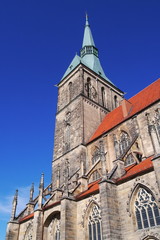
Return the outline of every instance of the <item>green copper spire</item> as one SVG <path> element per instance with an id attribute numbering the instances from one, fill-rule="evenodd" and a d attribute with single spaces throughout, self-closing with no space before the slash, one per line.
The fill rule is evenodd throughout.
<path id="1" fill-rule="evenodd" d="M 62 79 L 63 79 L 80 64 L 82 64 L 84 65 L 103 78 L 114 85 L 110 80 L 106 77 L 99 60 L 98 54 L 98 50 L 95 45 L 92 35 L 88 19 L 88 15 L 86 13 L 86 21 L 85 25 L 83 41 L 82 48 L 80 52 L 80 57 L 76 54 L 68 68 L 65 73 Z"/>
<path id="2" fill-rule="evenodd" d="M 86 21 L 84 33 L 82 48 L 80 52 L 80 55 L 83 63 L 96 73 L 108 81 L 111 82 L 105 75 L 105 74 L 102 68 L 101 64 L 99 60 L 98 54 L 98 50 L 95 45 L 92 35 L 90 27 L 88 20 L 88 16 L 86 14 Z"/>
<path id="3" fill-rule="evenodd" d="M 86 13 L 86 21 L 84 35 L 83 41 L 82 48 L 85 46 L 94 46 L 95 47 L 94 41 L 92 35 L 90 27 L 88 20 L 88 16 Z"/>

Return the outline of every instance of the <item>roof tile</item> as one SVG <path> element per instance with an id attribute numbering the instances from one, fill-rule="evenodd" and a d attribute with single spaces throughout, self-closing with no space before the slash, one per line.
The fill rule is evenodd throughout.
<path id="1" fill-rule="evenodd" d="M 98 137 L 107 132 L 119 124 L 128 119 L 134 115 L 141 111 L 147 107 L 160 99 L 160 77 L 158 80 L 154 82 L 150 85 L 134 96 L 128 100 L 132 105 L 132 107 L 127 117 L 124 117 L 122 107 L 122 105 L 121 105 L 112 111 L 113 112 L 108 113 L 91 138 L 90 138 L 89 142 L 93 141 L 94 140 Z"/>

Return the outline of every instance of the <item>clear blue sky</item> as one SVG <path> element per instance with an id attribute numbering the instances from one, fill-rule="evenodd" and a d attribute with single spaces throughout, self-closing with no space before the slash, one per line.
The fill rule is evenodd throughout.
<path id="1" fill-rule="evenodd" d="M 57 1 L 49 0 L 44 1 L 38 0 L 8 0 L 2 1 L 0 3 L 0 111 L 1 115 L 0 120 L 0 162 L 1 160 L 0 173 L 0 240 L 4 239 L 6 224 L 10 217 L 11 205 L 11 200 L 16 189 L 20 189 L 19 209 L 29 200 L 29 188 L 32 182 L 38 185 L 41 173 L 44 172 L 45 176 L 45 185 L 49 184 L 51 179 L 51 165 L 53 150 L 54 122 L 56 110 L 57 98 L 57 89 L 53 86 L 58 83 L 70 63 L 76 52 L 79 53 L 82 43 L 85 20 L 85 12 L 87 11 L 91 28 L 95 43 L 99 51 L 100 60 L 107 77 L 116 85 L 121 89 L 127 93 L 126 98 L 130 97 L 160 77 L 160 22 L 159 18 L 160 6 L 160 0 L 101 0 L 97 1 L 89 0 L 80 0 L 82 1 L 68 0 Z"/>

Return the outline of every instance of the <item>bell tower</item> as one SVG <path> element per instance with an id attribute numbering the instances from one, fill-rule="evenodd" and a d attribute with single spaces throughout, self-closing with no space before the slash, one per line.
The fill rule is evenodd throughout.
<path id="1" fill-rule="evenodd" d="M 64 174 L 65 170 L 66 162 L 68 163 L 68 176 L 69 178 L 79 171 L 82 160 L 84 167 L 84 172 L 87 171 L 86 144 L 106 114 L 118 106 L 122 99 L 124 93 L 115 86 L 106 76 L 101 65 L 98 54 L 98 50 L 95 45 L 88 20 L 88 16 L 86 16 L 86 21 L 83 40 L 82 48 L 80 51 L 80 57 L 76 54 L 61 80 L 58 85 L 58 101 L 56 119 L 55 138 L 54 153 L 52 171 L 52 180 L 53 190 L 62 186 L 65 180 Z"/>

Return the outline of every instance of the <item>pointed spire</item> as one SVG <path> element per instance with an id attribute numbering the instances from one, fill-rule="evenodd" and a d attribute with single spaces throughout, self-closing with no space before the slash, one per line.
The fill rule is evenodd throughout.
<path id="1" fill-rule="evenodd" d="M 33 200 L 34 188 L 34 184 L 33 182 L 30 190 L 30 198 L 29 202 L 32 202 Z"/>
<path id="2" fill-rule="evenodd" d="M 42 173 L 41 175 L 40 186 L 39 184 L 39 189 L 43 189 L 44 187 L 44 173 Z"/>
<path id="3" fill-rule="evenodd" d="M 18 195 L 18 190 L 16 190 L 13 200 L 12 204 L 12 208 L 11 219 L 9 220 L 13 221 L 15 218 L 17 205 Z"/>
<path id="4" fill-rule="evenodd" d="M 88 19 L 88 15 L 86 13 L 86 20 L 84 34 L 82 48 L 86 46 L 94 46 L 95 48 L 95 45 L 92 35 Z"/>
<path id="5" fill-rule="evenodd" d="M 84 26 L 89 26 L 88 18 L 88 14 L 86 12 L 86 25 Z"/>
<path id="6" fill-rule="evenodd" d="M 38 205 L 38 209 L 41 209 L 43 201 L 43 197 L 44 183 L 44 174 L 42 173 L 39 187 L 39 192 Z"/>
<path id="7" fill-rule="evenodd" d="M 80 58 L 77 54 L 74 58 L 68 68 L 64 75 L 63 74 L 62 80 L 67 76 L 81 63 L 86 66 L 98 75 L 103 78 L 109 82 L 114 85 L 110 80 L 106 77 L 98 57 L 98 50 L 95 45 L 92 35 L 88 18 L 88 16 L 86 13 L 86 18 L 85 25 L 83 41 L 81 50 L 80 51 Z"/>

